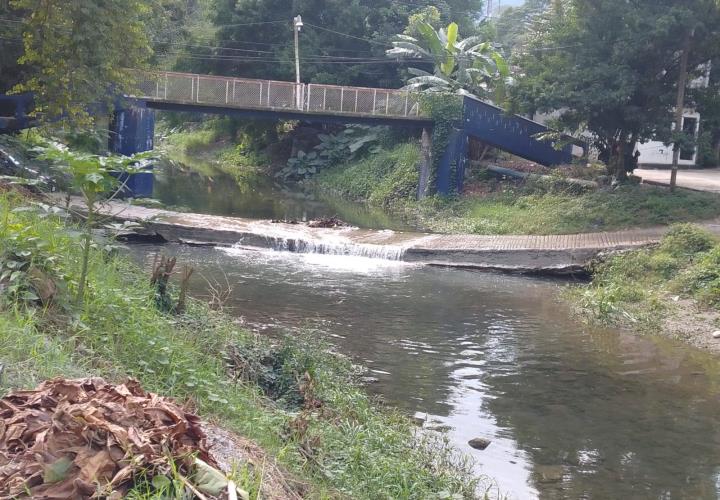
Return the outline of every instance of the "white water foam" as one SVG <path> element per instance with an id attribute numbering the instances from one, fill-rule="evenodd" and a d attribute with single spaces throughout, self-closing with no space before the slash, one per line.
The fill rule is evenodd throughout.
<path id="1" fill-rule="evenodd" d="M 272 248 L 277 251 L 282 251 L 295 253 L 318 254 L 325 255 L 348 256 L 397 261 L 401 260 L 405 250 L 401 246 L 385 245 L 361 244 L 352 242 L 345 239 L 324 239 L 320 240 L 300 238 L 287 238 L 277 237 L 273 239 Z"/>

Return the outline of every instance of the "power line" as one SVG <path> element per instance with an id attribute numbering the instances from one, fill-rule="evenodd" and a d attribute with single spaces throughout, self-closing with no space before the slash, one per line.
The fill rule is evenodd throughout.
<path id="1" fill-rule="evenodd" d="M 319 26 L 306 22 L 305 21 L 305 25 L 308 26 L 325 31 L 346 37 L 364 41 L 373 44 L 382 45 L 380 46 L 387 47 L 389 43 L 378 42 L 378 41 L 349 34 L 333 30 Z"/>

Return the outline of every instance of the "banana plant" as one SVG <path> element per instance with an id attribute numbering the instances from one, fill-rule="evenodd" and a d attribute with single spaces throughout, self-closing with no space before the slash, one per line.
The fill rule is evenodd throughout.
<path id="1" fill-rule="evenodd" d="M 415 60 L 432 63 L 434 67 L 433 73 L 417 68 L 409 68 L 408 72 L 412 75 L 404 89 L 413 90 L 425 90 L 435 92 L 450 92 L 471 95 L 481 98 L 492 98 L 503 100 L 505 86 L 512 84 L 508 64 L 500 53 L 496 51 L 491 43 L 475 36 L 460 40 L 457 23 L 450 23 L 447 27 L 436 30 L 426 22 L 419 22 L 416 29 L 420 34 L 419 38 L 407 35 L 397 35 L 397 39 L 393 42 L 393 48 L 386 51 L 387 56 L 399 59 Z"/>

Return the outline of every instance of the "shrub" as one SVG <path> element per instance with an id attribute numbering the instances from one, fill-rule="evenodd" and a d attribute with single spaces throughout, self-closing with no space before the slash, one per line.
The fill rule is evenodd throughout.
<path id="1" fill-rule="evenodd" d="M 678 278 L 674 286 L 685 294 L 691 295 L 704 303 L 714 305 L 720 304 L 720 246 L 715 246 L 712 250 L 698 257 L 695 263 L 682 274 Z"/>
<path id="2" fill-rule="evenodd" d="M 670 231 L 666 234 L 661 243 L 660 249 L 665 252 L 675 257 L 686 256 L 692 256 L 696 254 L 710 250 L 717 243 L 717 239 L 710 233 L 693 224 L 679 224 L 673 226 Z"/>

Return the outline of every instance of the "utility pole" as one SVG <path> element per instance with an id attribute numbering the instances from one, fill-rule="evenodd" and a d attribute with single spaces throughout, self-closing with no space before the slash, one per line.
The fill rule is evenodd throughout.
<path id="1" fill-rule="evenodd" d="M 690 48 L 691 50 L 691 42 L 694 35 L 694 29 L 686 33 L 681 55 L 678 82 L 676 107 L 675 112 L 675 133 L 679 134 L 683 133 L 683 126 L 684 106 L 687 77 L 687 70 Z M 670 188 L 671 192 L 675 191 L 679 160 L 681 151 L 680 144 L 676 141 L 673 150 L 673 158 L 671 170 Z"/>
<path id="2" fill-rule="evenodd" d="M 302 19 L 300 15 L 297 15 L 294 19 L 294 35 L 295 55 L 296 77 L 296 105 L 297 109 L 302 109 L 303 105 L 303 97 L 300 91 L 301 87 L 300 70 L 299 47 L 299 33 L 303 25 Z"/>

